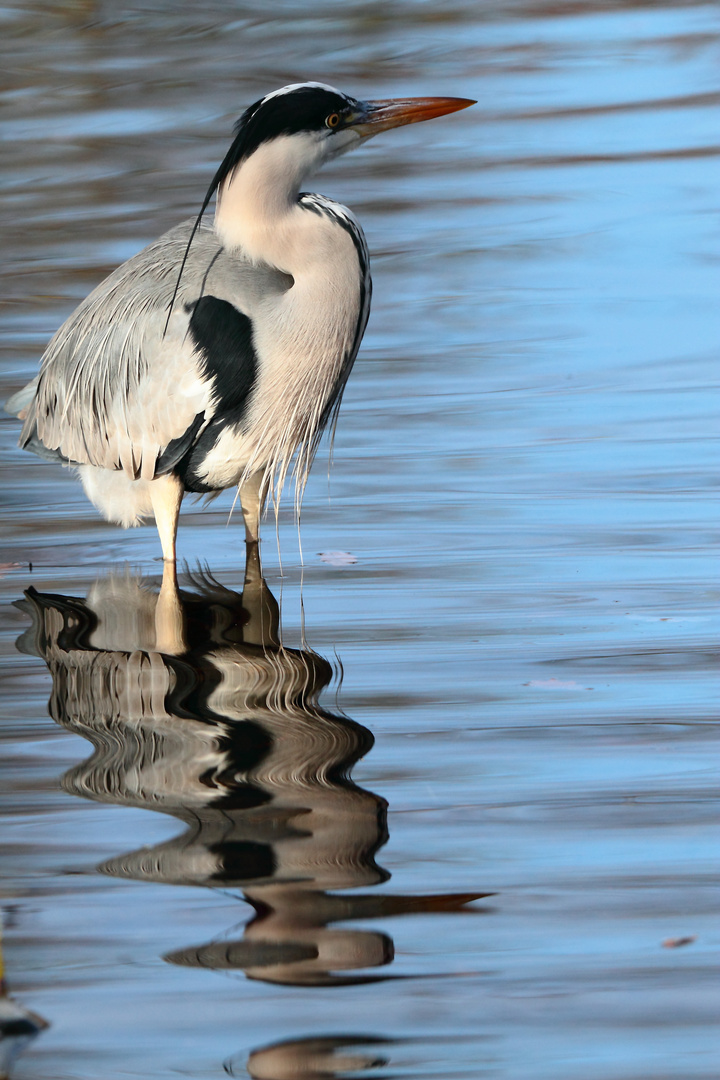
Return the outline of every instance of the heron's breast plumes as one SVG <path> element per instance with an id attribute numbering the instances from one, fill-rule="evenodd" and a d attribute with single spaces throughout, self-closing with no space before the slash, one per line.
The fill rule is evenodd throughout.
<path id="1" fill-rule="evenodd" d="M 298 497 L 302 493 L 322 434 L 342 391 L 354 357 L 363 302 L 356 259 L 353 251 L 349 274 L 346 261 L 343 273 L 328 274 L 324 268 L 296 278 L 295 285 L 285 295 L 280 309 L 275 309 L 273 323 L 258 319 L 256 348 L 261 359 L 256 392 L 253 396 L 245 430 L 254 443 L 254 461 L 265 470 L 266 488 L 278 497 L 294 455 Z"/>
<path id="2" fill-rule="evenodd" d="M 263 487 L 276 503 L 294 458 L 297 508 L 322 434 L 337 408 L 367 321 L 370 293 L 367 254 L 362 234 L 348 211 L 318 196 L 303 196 L 296 215 L 294 251 L 303 253 L 290 269 L 294 283 L 284 294 L 259 301 L 253 313 L 253 346 L 258 359 L 257 378 L 242 425 L 232 434 L 239 468 L 233 480 L 240 483 L 257 471 L 264 473 Z M 225 452 L 231 447 L 227 436 Z M 218 444 L 218 456 L 225 455 Z"/>

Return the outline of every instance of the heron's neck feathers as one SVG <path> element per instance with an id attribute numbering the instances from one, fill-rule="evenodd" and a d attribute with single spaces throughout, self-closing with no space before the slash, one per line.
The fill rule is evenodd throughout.
<path id="1" fill-rule="evenodd" d="M 225 246 L 242 250 L 243 254 L 254 262 L 266 262 L 289 274 L 295 274 L 313 255 L 308 249 L 304 226 L 308 216 L 299 205 L 298 198 L 305 179 L 323 163 L 320 144 L 313 134 L 279 137 L 261 145 L 226 178 L 219 189 L 214 228 Z"/>

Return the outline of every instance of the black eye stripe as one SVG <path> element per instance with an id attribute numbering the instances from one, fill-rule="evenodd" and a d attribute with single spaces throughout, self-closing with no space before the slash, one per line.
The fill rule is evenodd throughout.
<path id="1" fill-rule="evenodd" d="M 333 128 L 340 126 L 343 116 L 349 109 L 351 103 L 348 98 L 337 92 L 309 87 L 301 87 L 291 93 L 269 98 L 251 107 L 240 121 L 237 130 L 238 134 L 244 133 L 250 147 L 275 136 L 303 131 L 319 130 L 324 127 Z M 332 125 L 327 122 L 333 116 L 337 117 L 336 123 Z"/>
<path id="2" fill-rule="evenodd" d="M 203 212 L 212 195 L 231 171 L 247 158 L 262 144 L 278 137 L 305 132 L 336 131 L 342 124 L 342 119 L 361 107 L 361 103 L 333 89 L 304 85 L 287 93 L 271 95 L 251 105 L 242 116 L 235 129 L 235 138 L 213 179 L 203 206 Z M 326 122 L 332 115 L 338 115 L 338 123 L 331 127 Z"/>

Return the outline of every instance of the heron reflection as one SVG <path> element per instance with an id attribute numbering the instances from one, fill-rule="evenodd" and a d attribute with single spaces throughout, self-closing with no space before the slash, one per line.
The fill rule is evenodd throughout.
<path id="1" fill-rule="evenodd" d="M 387 1066 L 390 1062 L 387 1052 L 393 1044 L 392 1040 L 361 1035 L 353 1036 L 339 1036 L 335 1035 L 285 1040 L 252 1050 L 246 1062 L 244 1056 L 226 1061 L 224 1065 L 225 1072 L 231 1075 L 248 1075 L 254 1080 L 329 1080 Z"/>
<path id="2" fill-rule="evenodd" d="M 393 943 L 386 933 L 333 925 L 413 912 L 458 910 L 484 893 L 419 896 L 334 892 L 375 886 L 390 877 L 375 860 L 387 837 L 387 802 L 352 782 L 349 770 L 374 745 L 370 730 L 319 705 L 319 696 L 334 674 L 328 662 L 309 649 L 292 649 L 281 645 L 278 606 L 261 576 L 257 550 L 250 547 L 243 594 L 229 590 L 206 574 L 196 574 L 187 590 L 158 593 L 131 574 L 101 579 L 84 599 L 28 591 L 20 605 L 33 619 L 19 646 L 45 659 L 52 676 L 51 715 L 59 724 L 93 743 L 92 757 L 64 774 L 65 790 L 90 799 L 162 811 L 182 821 L 187 828 L 172 840 L 109 860 L 99 868 L 110 875 L 165 883 L 239 889 L 255 913 L 241 934 L 185 948 L 166 956 L 170 963 L 245 972 L 248 977 L 281 984 L 310 986 L 371 981 L 382 976 L 370 972 L 393 961 Z"/>

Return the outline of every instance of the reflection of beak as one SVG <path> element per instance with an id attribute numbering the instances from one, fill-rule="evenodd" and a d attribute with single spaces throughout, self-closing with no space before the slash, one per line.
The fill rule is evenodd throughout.
<path id="1" fill-rule="evenodd" d="M 464 109 L 476 103 L 472 99 L 454 98 L 412 98 L 410 99 L 398 99 L 378 100 L 366 102 L 362 112 L 349 125 L 363 137 L 369 137 L 388 129 L 431 119 L 446 114 Z"/>

